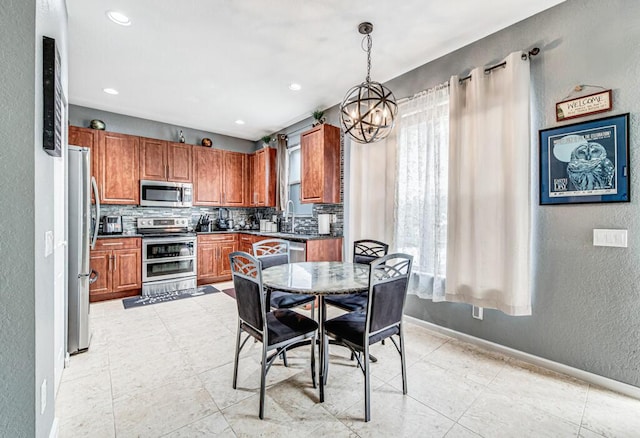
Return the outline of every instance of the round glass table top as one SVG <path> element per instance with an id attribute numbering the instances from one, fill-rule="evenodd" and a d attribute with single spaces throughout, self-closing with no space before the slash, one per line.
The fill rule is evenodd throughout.
<path id="1" fill-rule="evenodd" d="M 344 262 L 302 262 L 275 266 L 262 270 L 263 286 L 273 290 L 279 290 L 293 293 L 325 295 L 338 294 L 344 294 L 367 291 L 369 281 L 369 265 Z"/>

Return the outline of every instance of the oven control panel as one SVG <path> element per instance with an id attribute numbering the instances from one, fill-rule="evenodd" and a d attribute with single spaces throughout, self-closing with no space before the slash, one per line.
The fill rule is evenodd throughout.
<path id="1" fill-rule="evenodd" d="M 167 228 L 187 228 L 189 224 L 189 218 L 178 217 L 176 218 L 137 218 L 137 227 L 142 229 Z"/>

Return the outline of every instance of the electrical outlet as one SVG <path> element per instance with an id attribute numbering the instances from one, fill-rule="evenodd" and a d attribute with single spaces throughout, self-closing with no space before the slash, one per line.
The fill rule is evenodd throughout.
<path id="1" fill-rule="evenodd" d="M 593 245 L 596 246 L 622 247 L 626 248 L 628 246 L 627 241 L 628 243 L 627 230 L 625 229 L 593 229 Z"/>
<path id="2" fill-rule="evenodd" d="M 473 306 L 472 309 L 472 317 L 476 319 L 483 320 L 483 307 Z"/>
<path id="3" fill-rule="evenodd" d="M 331 223 L 336 223 L 338 221 L 337 214 L 332 214 L 331 217 Z"/>
<path id="4" fill-rule="evenodd" d="M 41 409 L 40 408 L 41 414 L 44 414 L 46 408 L 47 396 L 47 383 L 46 379 L 44 379 L 41 385 L 40 393 Z"/>

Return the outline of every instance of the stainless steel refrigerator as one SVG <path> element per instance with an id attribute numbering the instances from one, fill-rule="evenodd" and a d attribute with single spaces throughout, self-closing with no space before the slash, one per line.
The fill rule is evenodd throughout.
<path id="1" fill-rule="evenodd" d="M 68 285 L 67 308 L 68 323 L 67 328 L 67 350 L 69 355 L 88 350 L 91 336 L 89 313 L 89 285 L 97 279 L 97 273 L 90 268 L 90 248 L 95 245 L 95 240 L 97 236 L 97 221 L 99 217 L 99 200 L 96 204 L 96 223 L 92 232 L 91 207 L 91 189 L 97 194 L 97 186 L 90 173 L 90 149 L 76 146 L 68 146 Z"/>

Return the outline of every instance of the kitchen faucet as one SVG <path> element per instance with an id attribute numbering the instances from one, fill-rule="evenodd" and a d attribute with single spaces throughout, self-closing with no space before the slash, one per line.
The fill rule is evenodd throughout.
<path id="1" fill-rule="evenodd" d="M 288 221 L 287 217 L 290 211 L 292 224 L 291 225 L 291 233 L 293 234 L 295 231 L 295 220 L 294 205 L 293 200 L 289 199 L 286 204 L 284 215 L 285 217 L 285 221 Z M 291 206 L 290 210 L 289 211 L 289 206 Z"/>

